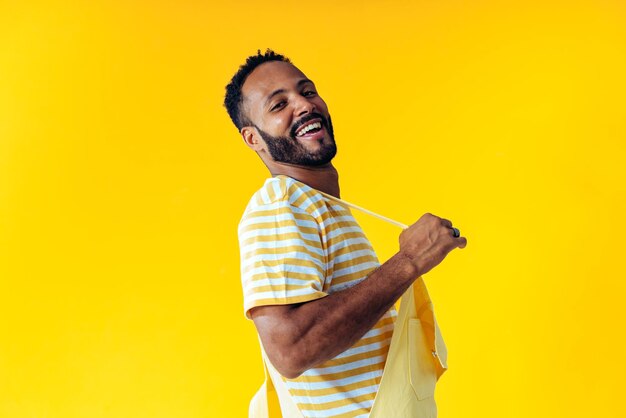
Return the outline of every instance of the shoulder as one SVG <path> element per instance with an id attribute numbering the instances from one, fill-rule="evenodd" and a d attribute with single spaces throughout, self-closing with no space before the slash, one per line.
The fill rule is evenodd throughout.
<path id="1" fill-rule="evenodd" d="M 263 242 L 290 241 L 290 245 L 299 240 L 319 250 L 319 233 L 320 223 L 316 217 L 310 212 L 311 200 L 320 194 L 304 184 L 285 176 L 279 176 L 265 180 L 264 184 L 258 191 L 254 193 L 240 220 L 238 227 L 239 242 L 242 247 L 249 248 Z"/>
<path id="2" fill-rule="evenodd" d="M 296 212 L 314 215 L 320 206 L 324 204 L 323 199 L 321 194 L 307 185 L 287 176 L 280 175 L 266 180 L 262 187 L 252 196 L 244 212 L 245 217 L 255 212 L 279 209 L 284 208 L 288 208 Z"/>

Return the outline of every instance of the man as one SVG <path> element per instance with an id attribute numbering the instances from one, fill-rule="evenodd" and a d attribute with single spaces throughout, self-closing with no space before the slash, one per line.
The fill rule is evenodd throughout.
<path id="1" fill-rule="evenodd" d="M 227 86 L 225 105 L 245 144 L 257 153 L 272 175 L 252 198 L 240 222 L 239 233 L 245 314 L 254 321 L 267 358 L 280 375 L 278 385 L 284 385 L 289 393 L 279 401 L 284 412 L 286 402 L 294 404 L 303 416 L 368 416 L 379 387 L 388 352 L 396 315 L 394 304 L 416 279 L 440 263 L 452 249 L 466 247 L 466 241 L 450 221 L 427 213 L 400 234 L 400 251 L 380 266 L 370 244 L 348 209 L 323 197 L 319 190 L 339 198 L 338 172 L 332 164 L 336 148 L 331 118 L 326 104 L 311 81 L 285 57 L 268 49 L 248 58 Z"/>

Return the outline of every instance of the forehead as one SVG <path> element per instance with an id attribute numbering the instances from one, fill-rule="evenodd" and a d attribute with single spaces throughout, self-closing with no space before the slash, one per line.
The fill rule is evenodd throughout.
<path id="1" fill-rule="evenodd" d="M 279 89 L 291 89 L 297 87 L 297 82 L 307 77 L 297 68 L 289 63 L 278 61 L 272 61 L 261 64 L 253 70 L 247 78 L 242 87 L 242 93 L 245 101 L 249 104 L 255 104 L 260 103 L 273 92 Z"/>

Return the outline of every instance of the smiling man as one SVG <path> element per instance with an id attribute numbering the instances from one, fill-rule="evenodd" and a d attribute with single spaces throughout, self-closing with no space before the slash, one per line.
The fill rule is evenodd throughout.
<path id="1" fill-rule="evenodd" d="M 436 266 L 455 248 L 465 248 L 466 240 L 449 221 L 431 214 L 424 215 L 400 235 L 400 251 L 381 266 L 365 235 L 347 208 L 325 198 L 319 191 L 338 197 L 340 193 L 337 171 L 331 162 L 337 151 L 330 114 L 314 83 L 285 57 L 268 50 L 249 57 L 234 76 L 226 89 L 225 106 L 246 145 L 258 154 L 271 175 L 250 200 L 239 225 L 239 234 L 245 315 L 253 320 L 259 335 L 272 382 L 276 389 L 283 417 L 368 416 L 379 389 L 397 314 L 393 305 L 416 279 Z"/>

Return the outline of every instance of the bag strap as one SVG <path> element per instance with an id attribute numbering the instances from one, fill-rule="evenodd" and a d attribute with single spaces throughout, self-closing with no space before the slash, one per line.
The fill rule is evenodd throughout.
<path id="1" fill-rule="evenodd" d="M 352 208 L 356 209 L 364 213 L 399 227 L 407 230 L 408 226 L 402 223 L 389 218 L 378 214 L 369 210 L 348 202 L 326 193 L 315 189 L 317 191 L 327 198 L 331 200 Z"/>

